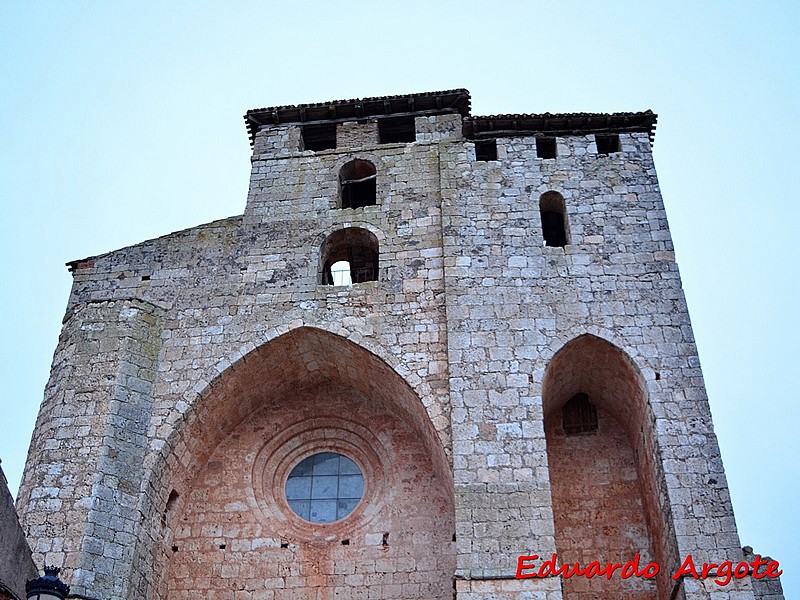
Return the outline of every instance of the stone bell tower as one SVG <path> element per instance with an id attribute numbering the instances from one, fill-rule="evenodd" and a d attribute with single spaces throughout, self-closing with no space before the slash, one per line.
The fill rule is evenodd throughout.
<path id="1" fill-rule="evenodd" d="M 250 110 L 245 118 L 254 154 L 245 213 L 69 264 L 74 283 L 20 491 L 20 516 L 39 562 L 64 566 L 63 577 L 80 597 L 119 600 L 203 597 L 235 600 L 350 599 L 645 598 L 755 598 L 749 576 L 722 587 L 708 580 L 670 578 L 688 553 L 699 563 L 743 559 L 651 153 L 656 117 L 653 113 L 471 116 L 467 90 L 448 91 Z M 624 562 L 636 555 L 661 567 L 655 578 L 515 578 L 519 555 L 553 555 L 566 562 Z"/>

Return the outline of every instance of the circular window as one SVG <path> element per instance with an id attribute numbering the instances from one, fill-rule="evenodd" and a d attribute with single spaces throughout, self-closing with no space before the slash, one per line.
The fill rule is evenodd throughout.
<path id="1" fill-rule="evenodd" d="M 305 458 L 292 469 L 285 486 L 286 498 L 291 509 L 302 519 L 315 523 L 330 523 L 344 518 L 354 510 L 363 496 L 364 488 L 364 480 L 362 472 L 355 462 L 342 454 L 331 452 L 322 452 Z"/>

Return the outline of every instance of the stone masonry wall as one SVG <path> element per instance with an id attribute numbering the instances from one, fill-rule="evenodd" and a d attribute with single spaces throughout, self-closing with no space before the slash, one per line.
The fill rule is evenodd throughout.
<path id="1" fill-rule="evenodd" d="M 14 600 L 25 597 L 25 581 L 38 578 L 38 571 L 31 557 L 31 551 L 24 537 L 2 467 L 0 467 L 0 600 Z"/>
<path id="2" fill-rule="evenodd" d="M 549 360 L 562 345 L 584 333 L 592 333 L 616 345 L 632 359 L 645 378 L 655 422 L 652 427 L 666 480 L 659 493 L 673 509 L 676 544 L 675 559 L 688 553 L 723 560 L 741 553 L 667 224 L 646 134 L 622 134 L 620 153 L 598 155 L 593 135 L 558 138 L 557 159 L 537 159 L 534 138 L 498 139 L 498 161 L 476 162 L 472 144 L 450 144 L 442 154 L 443 225 L 456 494 L 456 517 L 460 538 L 458 575 L 464 578 L 512 576 L 516 557 L 526 547 L 545 557 L 555 550 L 541 402 L 541 381 Z M 538 199 L 547 191 L 557 191 L 565 198 L 570 244 L 563 248 L 543 246 Z M 705 597 L 695 582 L 687 582 L 687 598 Z M 749 598 L 749 581 L 740 585 Z M 494 435 L 479 435 L 489 426 Z"/>
<path id="3" fill-rule="evenodd" d="M 534 137 L 500 138 L 497 161 L 476 162 L 473 142 L 462 139 L 459 114 L 417 117 L 417 143 L 375 144 L 375 121 L 341 124 L 342 140 L 361 145 L 316 152 L 303 150 L 299 125 L 264 126 L 255 139 L 249 195 L 244 214 L 74 263 L 74 285 L 20 493 L 20 514 L 38 561 L 60 563 L 75 593 L 108 600 L 166 598 L 195 588 L 167 566 L 174 539 L 197 545 L 198 561 L 218 565 L 219 544 L 205 555 L 200 546 L 217 540 L 217 533 L 180 529 L 167 515 L 226 519 L 228 496 L 210 494 L 211 458 L 255 460 L 234 436 L 278 393 L 273 386 L 302 384 L 319 375 L 381 401 L 426 443 L 439 484 L 445 480 L 454 504 L 455 549 L 437 537 L 443 562 L 424 568 L 390 553 L 372 598 L 451 597 L 453 580 L 440 590 L 427 587 L 456 555 L 455 586 L 458 599 L 563 598 L 559 579 L 514 580 L 518 555 L 532 552 L 547 556 L 556 550 L 541 384 L 550 359 L 569 341 L 588 332 L 613 344 L 633 362 L 646 388 L 650 412 L 643 445 L 660 475 L 644 493 L 659 497 L 651 504 L 668 508 L 665 538 L 671 562 L 688 553 L 717 562 L 742 555 L 646 134 L 621 134 L 622 152 L 598 156 L 593 135 L 558 138 L 558 159 L 537 159 Z M 347 287 L 320 286 L 320 251 L 327 236 L 348 226 L 368 230 L 379 242 L 378 280 Z M 376 166 L 377 205 L 337 210 L 340 168 L 356 157 Z M 570 246 L 543 247 L 538 198 L 549 190 L 565 197 Z M 686 581 L 686 599 L 752 597 L 748 580 L 721 590 Z M 426 513 L 429 539 L 444 534 L 447 510 Z M 232 541 L 223 561 L 231 577 L 247 554 Z M 348 573 L 311 572 L 303 561 L 301 579 L 334 577 Z M 375 552 L 365 536 L 350 554 Z M 257 595 L 216 594 L 221 598 L 268 597 L 267 586 Z M 386 523 L 402 523 L 404 500 L 398 497 L 398 512 Z M 384 575 L 389 572 L 407 574 L 395 588 Z M 247 472 L 233 468 L 230 481 L 243 483 Z M 396 467 L 399 478 L 410 467 L 400 459 Z"/>
<path id="4" fill-rule="evenodd" d="M 753 589 L 755 600 L 784 600 L 783 588 L 780 579 L 763 578 L 759 579 L 753 578 Z M 745 546 L 743 549 L 744 560 L 749 562 L 755 559 L 755 553 L 751 547 Z M 763 574 L 764 569 L 763 567 L 759 570 L 759 574 Z M 766 560 L 771 560 L 770 557 L 761 557 Z"/>
<path id="5" fill-rule="evenodd" d="M 33 551 L 40 564 L 63 565 L 75 591 L 101 589 L 110 596 L 126 597 L 130 563 L 140 520 L 136 508 L 140 500 L 140 485 L 145 474 L 142 468 L 147 442 L 146 432 L 150 416 L 156 360 L 160 347 L 159 311 L 150 304 L 135 299 L 83 304 L 69 314 L 57 348 L 51 378 L 39 416 L 18 499 L 21 518 L 30 539 L 36 540 Z"/>
<path id="6" fill-rule="evenodd" d="M 221 372 L 264 343 L 301 325 L 332 331 L 363 346 L 392 366 L 411 386 L 423 405 L 445 451 L 450 452 L 450 434 L 438 179 L 439 167 L 436 144 L 387 144 L 355 155 L 372 161 L 378 168 L 378 206 L 337 210 L 338 169 L 353 156 L 349 149 L 323 152 L 259 152 L 263 142 L 257 141 L 248 207 L 243 220 L 233 218 L 177 233 L 78 264 L 63 339 L 55 360 L 35 439 L 46 440 L 52 427 L 59 426 L 59 440 L 51 439 L 53 450 L 32 446 L 20 503 L 29 535 L 44 544 L 35 549 L 40 559 L 65 563 L 65 573 L 78 593 L 115 598 L 131 597 L 114 584 L 80 571 L 88 553 L 64 544 L 88 545 L 108 564 L 104 571 L 129 578 L 136 597 L 150 597 L 154 592 L 146 571 L 157 540 L 153 530 L 170 488 L 164 464 L 179 449 L 181 424 L 202 393 Z M 138 297 L 163 311 L 158 368 L 154 384 L 138 503 L 139 518 L 151 526 L 134 525 L 138 530 L 137 557 L 113 556 L 113 541 L 92 534 L 85 507 L 99 469 L 93 448 L 101 448 L 109 391 L 117 367 L 98 362 L 97 347 L 77 345 L 86 357 L 75 356 L 76 339 L 112 345 L 121 336 L 105 325 L 94 327 L 94 311 L 132 301 Z M 351 224 L 373 231 L 381 243 L 380 281 L 347 288 L 318 285 L 319 249 L 326 235 Z M 31 494 L 51 482 L 59 503 L 47 518 L 34 515 L 40 504 Z M 285 133 L 265 132 L 259 138 L 299 140 L 296 127 Z M 81 469 L 69 478 L 44 473 L 49 463 L 53 469 Z M 91 384 L 94 404 L 76 396 L 76 391 Z M 37 519 L 66 519 L 58 529 Z M 79 462 L 71 459 L 78 451 L 91 456 Z M 57 422 L 54 410 L 70 415 Z M 82 435 L 97 441 L 90 446 Z"/>

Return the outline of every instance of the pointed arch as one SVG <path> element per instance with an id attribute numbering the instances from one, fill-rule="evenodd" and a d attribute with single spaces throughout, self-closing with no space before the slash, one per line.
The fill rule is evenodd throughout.
<path id="1" fill-rule="evenodd" d="M 562 407 L 574 394 L 591 389 L 593 397 L 600 400 L 603 408 L 611 412 L 620 422 L 629 426 L 641 423 L 648 406 L 646 383 L 639 368 L 629 355 L 611 342 L 591 333 L 585 333 L 574 338 L 562 346 L 550 360 L 545 371 L 542 390 L 545 416 Z"/>
<path id="2" fill-rule="evenodd" d="M 244 558 L 256 573 L 289 557 L 281 543 L 292 543 L 294 560 L 324 554 L 334 563 L 407 557 L 397 568 L 402 570 L 414 552 L 410 527 L 431 541 L 423 551 L 440 558 L 428 574 L 434 586 L 452 579 L 456 560 L 450 539 L 454 529 L 454 491 L 450 465 L 438 435 L 419 396 L 396 371 L 372 352 L 338 335 L 311 326 L 293 329 L 250 351 L 228 367 L 199 396 L 169 442 L 170 450 L 160 475 L 153 482 L 158 488 L 157 496 L 169 505 L 169 518 L 158 519 L 155 567 L 157 597 L 191 590 L 191 581 L 182 575 L 186 566 L 170 570 L 169 564 L 194 564 L 208 559 L 203 548 L 227 552 L 238 551 L 257 538 L 259 546 Z M 282 486 L 292 467 L 317 452 L 336 452 L 360 465 L 366 481 L 362 503 L 343 522 L 312 528 L 288 509 Z M 249 533 L 231 544 L 224 533 L 226 520 L 232 513 Z M 330 589 L 344 588 L 343 578 L 332 572 L 320 575 Z M 350 554 L 340 538 L 348 540 L 352 534 L 368 546 Z M 422 504 L 400 482 L 414 480 L 417 493 L 429 499 Z M 387 532 L 394 541 L 388 551 L 380 542 Z"/>
<path id="3" fill-rule="evenodd" d="M 615 597 L 626 598 L 665 597 L 669 595 L 669 574 L 678 556 L 668 499 L 664 496 L 666 487 L 647 386 L 640 369 L 627 353 L 608 341 L 592 334 L 582 334 L 566 343 L 554 354 L 545 371 L 542 386 L 543 409 L 558 553 L 564 562 L 593 560 L 623 562 L 640 552 L 643 561 L 653 560 L 661 566 L 656 588 L 647 589 L 645 580 L 614 580 L 620 587 L 614 591 Z M 593 593 L 577 580 L 564 582 L 565 598 L 592 598 Z M 596 420 L 593 426 L 576 421 L 576 404 L 581 404 L 578 419 L 590 420 L 593 413 Z"/>

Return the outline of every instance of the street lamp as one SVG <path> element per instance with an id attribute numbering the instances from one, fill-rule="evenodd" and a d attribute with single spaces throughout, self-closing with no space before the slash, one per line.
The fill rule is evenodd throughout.
<path id="1" fill-rule="evenodd" d="M 64 600 L 69 592 L 69 586 L 67 585 L 58 578 L 60 568 L 52 566 L 45 566 L 45 575 L 36 579 L 26 582 L 26 588 L 27 600 Z"/>

